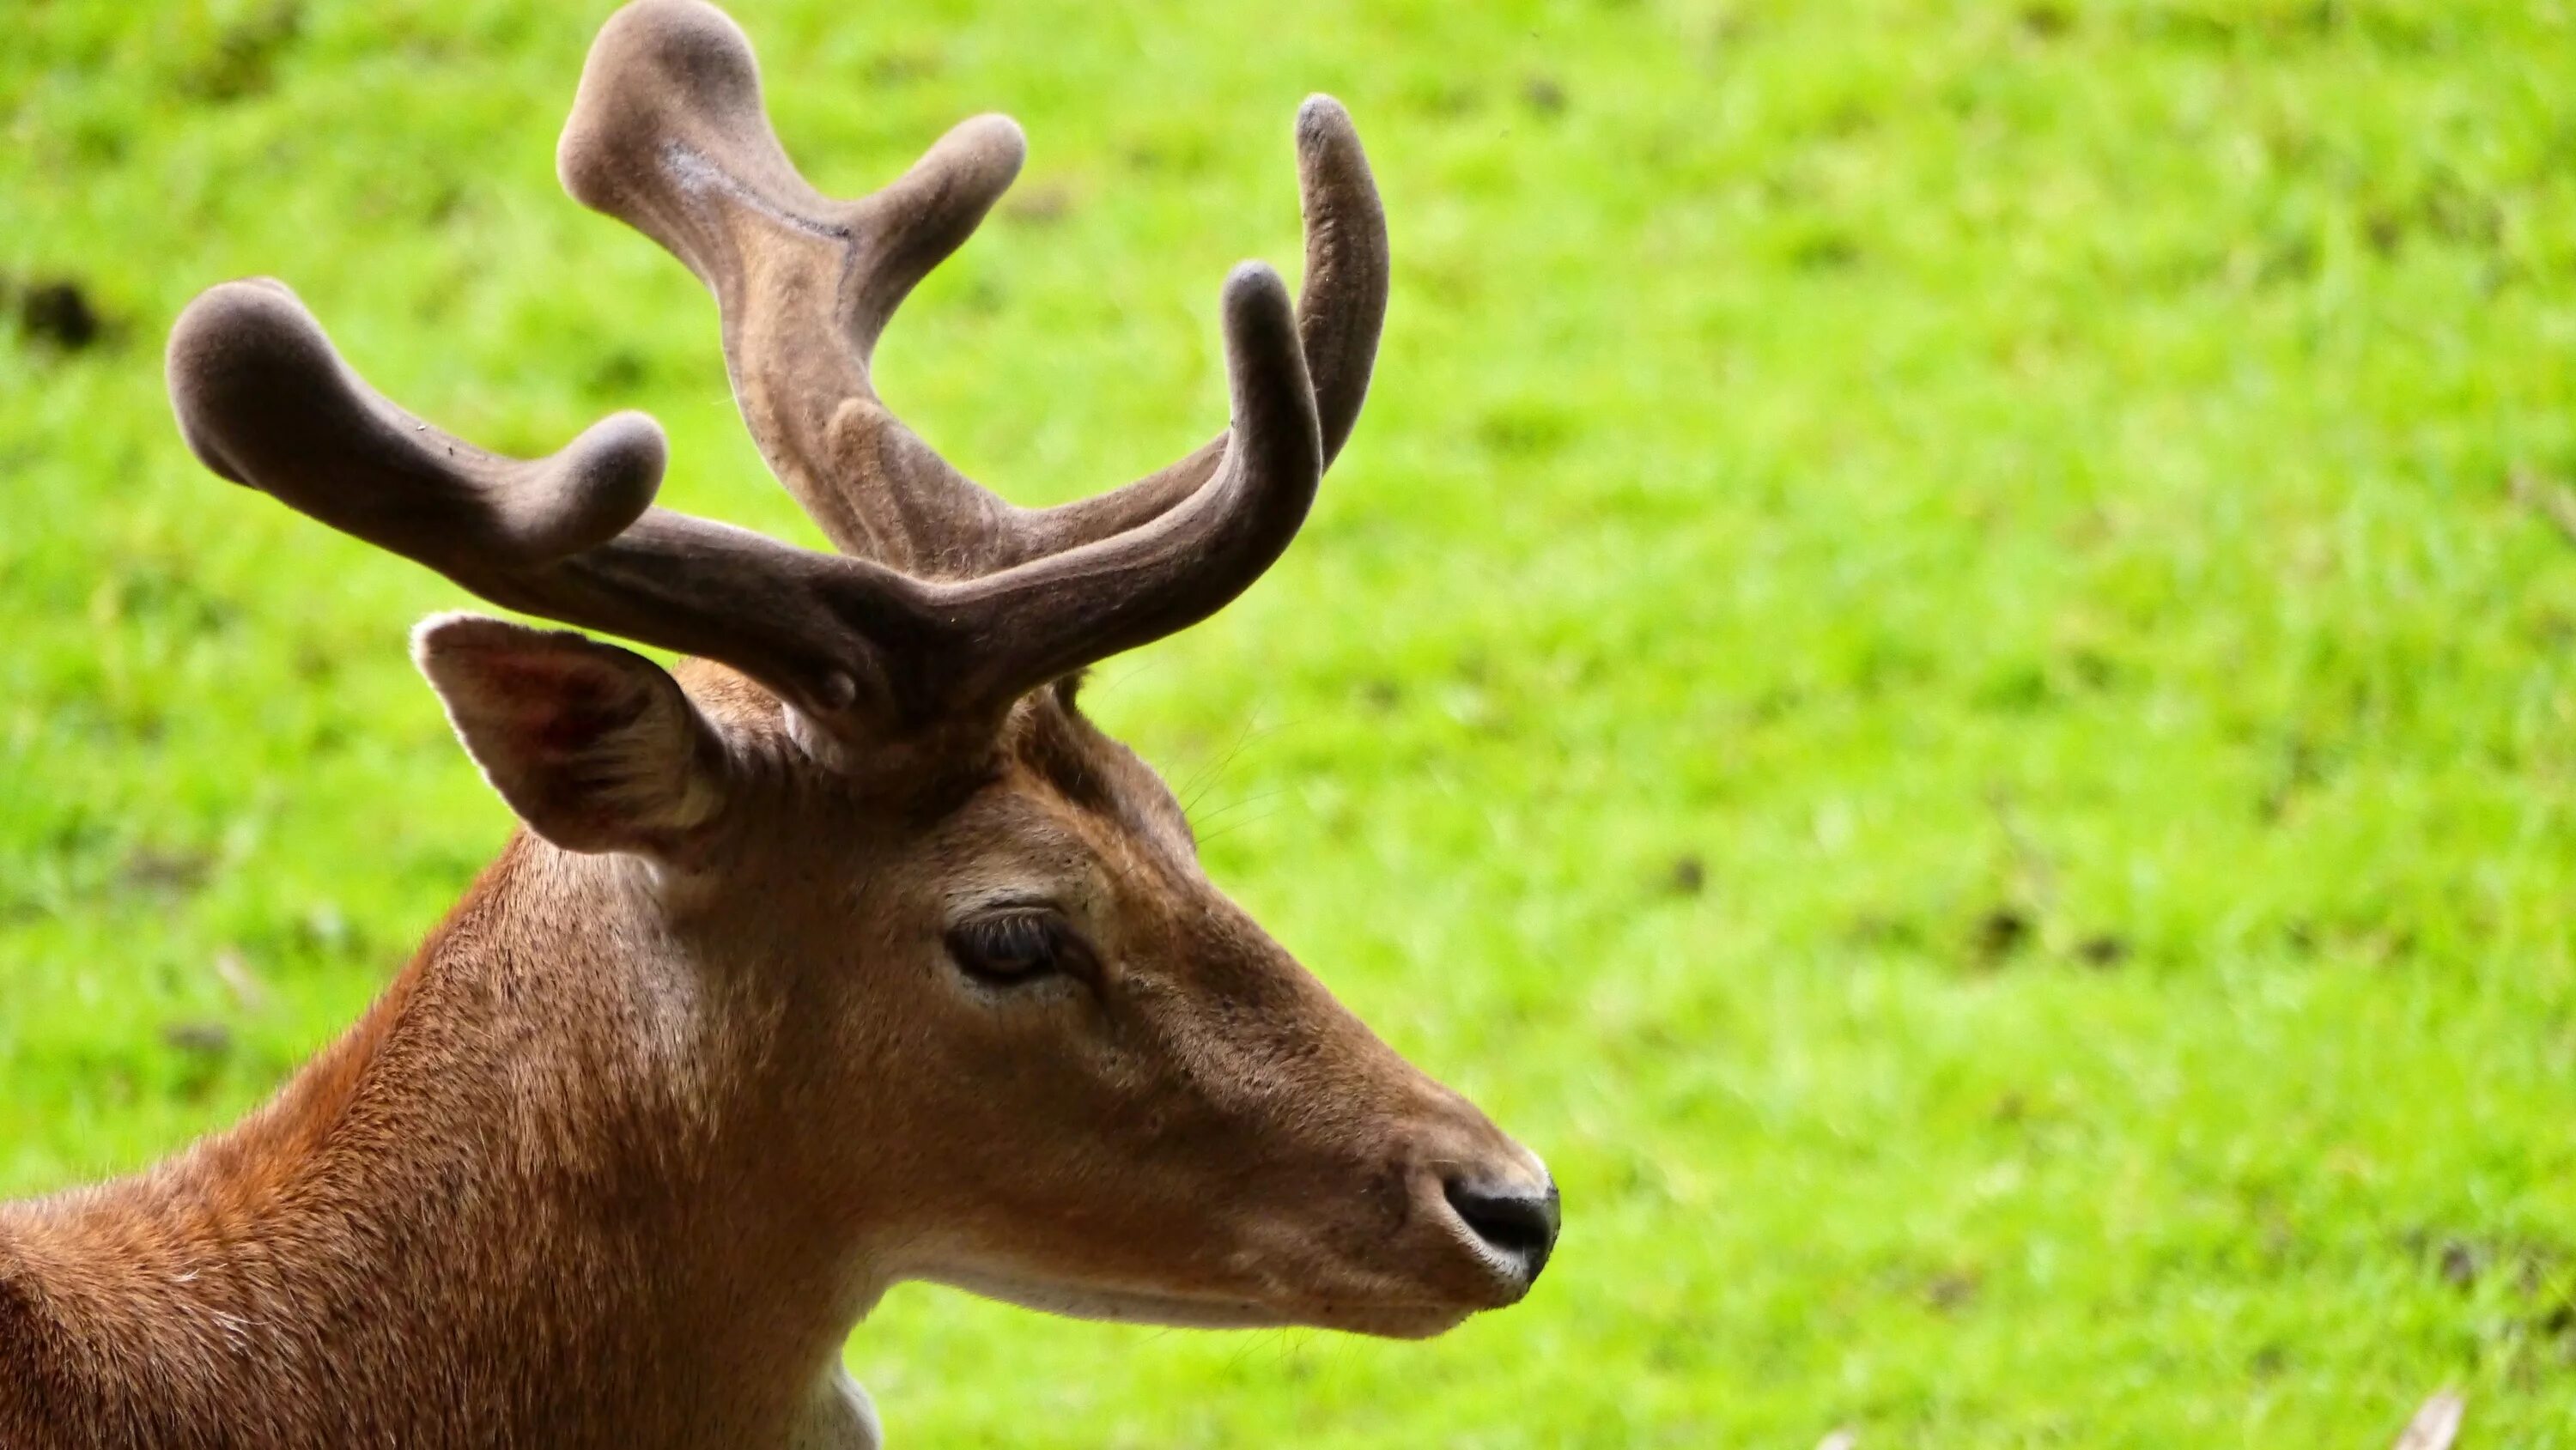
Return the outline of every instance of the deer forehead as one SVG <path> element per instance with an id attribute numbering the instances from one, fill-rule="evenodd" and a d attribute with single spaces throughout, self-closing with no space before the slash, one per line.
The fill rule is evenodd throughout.
<path id="1" fill-rule="evenodd" d="M 939 895 L 959 910 L 1047 887 L 1060 897 L 1049 904 L 1107 910 L 1123 899 L 1186 900 L 1210 889 L 1198 869 L 1194 839 L 1182 808 L 1160 774 L 1081 715 L 1063 686 L 1035 691 L 1015 704 L 998 732 L 927 738 L 909 751 L 885 749 L 854 763 L 816 757 L 794 731 L 794 714 L 770 692 L 731 668 L 704 660 L 686 660 L 673 672 L 693 701 L 740 750 L 782 762 L 805 798 L 854 824 L 844 838 L 860 850 L 900 842 L 907 878 L 936 880 Z"/>

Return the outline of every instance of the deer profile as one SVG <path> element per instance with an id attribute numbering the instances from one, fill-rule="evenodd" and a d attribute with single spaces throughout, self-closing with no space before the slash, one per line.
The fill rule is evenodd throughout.
<path id="1" fill-rule="evenodd" d="M 874 1445 L 875 1411 L 840 1367 L 841 1344 L 892 1283 L 929 1279 L 1055 1313 L 1200 1326 L 1307 1325 L 1424 1337 L 1527 1294 L 1557 1236 L 1558 1194 L 1537 1158 L 1381 1042 L 1202 874 L 1188 822 L 1159 777 L 1080 712 L 1084 667 L 1202 620 L 1248 587 L 1286 549 L 1363 403 L 1388 290 L 1384 216 L 1344 109 L 1318 96 L 1296 120 L 1307 259 L 1298 303 L 1266 266 L 1238 267 L 1222 291 L 1232 425 L 1210 444 L 1143 480 L 1060 508 L 1019 509 L 961 476 L 884 408 L 870 382 L 873 344 L 907 291 L 965 239 L 1021 166 L 1022 135 L 998 115 L 962 122 L 889 187 L 856 201 L 827 200 L 793 170 L 767 120 L 750 44 L 725 15 L 695 0 L 640 0 L 612 17 L 591 51 L 558 155 L 570 194 L 661 242 L 715 294 L 730 382 L 764 458 L 840 552 L 827 555 L 653 506 L 666 446 L 650 418 L 623 412 L 534 462 L 488 454 L 402 411 L 360 380 L 285 286 L 252 280 L 212 288 L 175 322 L 166 368 L 183 437 L 211 471 L 565 632 L 458 614 L 423 623 L 413 651 L 469 754 L 524 825 L 363 1019 L 244 1122 L 131 1179 L 0 1208 L 0 1444 L 41 1446 Z M 671 672 L 594 634 L 689 656 Z"/>

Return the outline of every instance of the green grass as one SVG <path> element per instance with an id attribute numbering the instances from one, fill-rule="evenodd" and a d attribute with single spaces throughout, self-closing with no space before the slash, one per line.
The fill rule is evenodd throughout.
<path id="1" fill-rule="evenodd" d="M 962 114 L 1011 110 L 1034 141 L 1018 194 L 904 311 L 881 359 L 891 399 L 961 465 L 1028 502 L 1084 493 L 1181 452 L 1222 416 L 1213 301 L 1230 261 L 1298 256 L 1288 121 L 1307 91 L 1342 95 L 1371 147 L 1393 221 L 1396 295 L 1372 405 L 1299 546 L 1219 621 L 1106 669 L 1087 700 L 1196 796 L 1211 871 L 1393 1040 L 1549 1156 L 1569 1205 L 1563 1251 L 1531 1301 L 1428 1346 L 1078 1326 L 907 1287 L 851 1343 L 902 1444 L 1807 1445 L 1838 1424 L 1878 1446 L 2378 1445 L 2435 1386 L 2468 1391 L 2468 1446 L 2576 1444 L 2576 553 L 2532 501 L 2576 482 L 2576 21 L 2567 5 L 2229 1 L 1186 5 L 741 0 L 789 147 L 828 190 L 873 186 Z M 0 1192 L 34 1191 L 139 1165 L 246 1109 L 365 1004 L 508 829 L 403 659 L 403 629 L 457 592 L 202 473 L 179 447 L 159 388 L 160 335 L 194 291 L 245 272 L 287 277 L 389 394 L 493 447 L 540 452 L 615 406 L 650 408 L 673 433 L 672 504 L 815 540 L 762 472 L 725 393 L 709 302 L 674 261 L 556 192 L 552 140 L 601 6 L 502 0 L 283 5 L 19 0 L 0 51 L 0 274 L 79 279 L 109 325 L 85 350 L 0 331 Z"/>

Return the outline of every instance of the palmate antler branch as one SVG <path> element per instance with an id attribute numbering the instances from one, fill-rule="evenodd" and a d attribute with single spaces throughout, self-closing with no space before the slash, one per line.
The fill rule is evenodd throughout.
<path id="1" fill-rule="evenodd" d="M 594 47 L 559 155 L 568 190 L 659 239 L 705 280 L 720 302 L 727 361 L 746 420 L 774 469 L 848 557 L 819 554 L 651 506 L 665 452 L 659 427 L 633 412 L 605 419 L 552 458 L 525 463 L 485 453 L 402 412 L 355 376 L 290 291 L 261 280 L 215 287 L 181 315 L 169 345 L 169 380 L 184 435 L 209 467 L 342 530 L 423 563 L 502 606 L 735 665 L 820 723 L 847 733 L 917 729 L 944 718 L 997 711 L 1028 688 L 1201 619 L 1242 591 L 1285 549 L 1363 398 L 1387 290 L 1383 216 L 1346 115 L 1319 97 L 1301 111 L 1298 135 L 1309 235 L 1303 320 L 1268 267 L 1246 263 L 1227 279 L 1222 310 L 1233 405 L 1230 432 L 1169 468 L 1112 493 L 1050 510 L 1017 510 L 956 473 L 881 407 L 868 381 L 869 352 L 901 297 L 968 234 L 1019 168 L 1019 130 L 1000 116 L 963 123 L 891 187 L 852 203 L 822 199 L 788 165 L 761 110 L 756 65 L 738 28 L 696 0 L 643 0 L 614 16 Z"/>

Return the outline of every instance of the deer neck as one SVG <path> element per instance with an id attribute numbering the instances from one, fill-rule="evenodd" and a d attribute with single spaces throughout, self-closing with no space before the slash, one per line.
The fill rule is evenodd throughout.
<path id="1" fill-rule="evenodd" d="M 772 1163 L 792 1125 L 771 1121 L 744 1065 L 759 1054 L 763 1003 L 712 999 L 756 989 L 708 976 L 673 936 L 645 868 L 620 858 L 570 856 L 523 837 L 490 869 L 366 1018 L 253 1117 L 144 1176 L 0 1218 L 0 1321 L 8 1318 L 12 1271 L 45 1288 L 46 1333 L 85 1347 L 90 1365 L 148 1364 L 154 1390 L 237 1414 L 250 1376 L 282 1413 L 304 1413 L 314 1443 L 369 1428 L 330 1419 L 335 1414 L 431 1413 L 447 1429 L 540 1428 L 543 1442 L 871 1444 L 873 1418 L 836 1363 L 839 1343 L 883 1287 L 842 1226 L 799 1212 L 793 1162 Z M 429 1403 L 398 1392 L 439 1386 Z"/>

